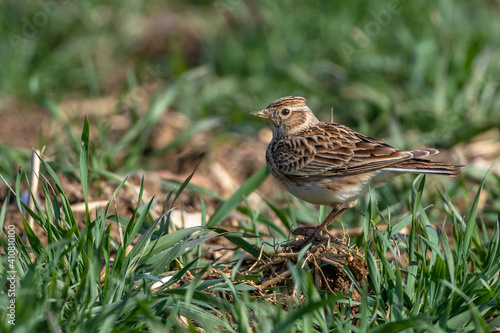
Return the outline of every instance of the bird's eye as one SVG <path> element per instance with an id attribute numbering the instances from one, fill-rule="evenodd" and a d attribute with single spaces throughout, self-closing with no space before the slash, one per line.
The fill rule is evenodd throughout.
<path id="1" fill-rule="evenodd" d="M 282 115 L 287 116 L 289 113 L 290 115 L 290 110 L 286 108 L 281 111 Z"/>

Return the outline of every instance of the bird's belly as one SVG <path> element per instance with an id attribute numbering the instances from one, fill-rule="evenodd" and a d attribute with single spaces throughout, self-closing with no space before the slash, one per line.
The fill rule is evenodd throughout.
<path id="1" fill-rule="evenodd" d="M 358 199 L 369 191 L 371 175 L 363 174 L 343 177 L 317 178 L 318 179 L 305 178 L 298 180 L 297 179 L 283 178 L 277 180 L 286 190 L 300 199 L 314 204 L 323 205 L 335 205 L 349 203 Z"/>

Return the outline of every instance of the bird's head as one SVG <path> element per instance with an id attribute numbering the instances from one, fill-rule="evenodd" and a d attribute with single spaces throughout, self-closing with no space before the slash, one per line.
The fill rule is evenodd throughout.
<path id="1" fill-rule="evenodd" d="M 310 125 L 319 121 L 306 104 L 306 99 L 298 96 L 289 96 L 287 97 L 283 97 L 271 103 L 264 110 L 251 112 L 250 115 L 269 120 L 272 125 L 273 135 L 276 137 L 284 137 L 298 133 Z"/>

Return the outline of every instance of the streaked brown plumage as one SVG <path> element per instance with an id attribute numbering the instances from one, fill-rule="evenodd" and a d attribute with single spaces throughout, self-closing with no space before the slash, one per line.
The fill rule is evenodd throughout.
<path id="1" fill-rule="evenodd" d="M 358 133 L 343 125 L 319 121 L 308 107 L 304 98 L 296 96 L 288 96 L 276 100 L 263 110 L 250 113 L 251 115 L 269 120 L 272 126 L 273 136 L 266 153 L 266 162 L 274 178 L 288 191 L 299 198 L 314 204 L 327 205 L 334 207 L 332 211 L 321 225 L 316 228 L 315 235 L 324 229 L 336 218 L 346 210 L 354 206 L 358 198 L 366 194 L 370 188 L 382 186 L 394 177 L 405 172 L 437 174 L 455 176 L 459 173 L 459 165 L 430 161 L 421 157 L 437 154 L 438 150 L 432 148 L 410 151 L 401 151 L 383 142 Z"/>

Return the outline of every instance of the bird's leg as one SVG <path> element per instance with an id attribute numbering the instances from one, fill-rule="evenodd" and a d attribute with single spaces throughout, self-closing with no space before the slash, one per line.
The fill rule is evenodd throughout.
<path id="1" fill-rule="evenodd" d="M 294 235 L 303 235 L 307 237 L 302 243 L 301 245 L 307 244 L 313 240 L 323 231 L 336 243 L 347 246 L 347 245 L 340 241 L 337 237 L 333 236 L 330 232 L 327 231 L 327 226 L 340 216 L 340 215 L 353 206 L 357 202 L 353 202 L 346 206 L 339 209 L 334 208 L 320 225 L 316 227 L 304 227 L 295 229 L 293 232 Z M 313 229 L 312 232 L 309 230 Z"/>
<path id="2" fill-rule="evenodd" d="M 315 233 L 319 233 L 323 231 L 329 235 L 330 237 L 335 238 L 333 235 L 328 232 L 327 228 L 329 224 L 330 224 L 336 219 L 343 213 L 351 207 L 343 207 L 345 208 L 337 209 L 339 210 L 333 209 L 325 219 L 316 229 Z"/>
<path id="3" fill-rule="evenodd" d="M 333 240 L 337 243 L 343 245 L 347 245 L 340 241 L 337 237 L 333 236 L 329 231 L 328 233 L 327 226 L 330 224 L 349 208 L 350 207 L 345 207 L 343 208 L 337 209 L 333 209 L 330 213 L 320 225 L 316 227 L 314 232 L 306 239 L 305 244 L 306 244 L 312 240 L 323 231 Z"/>

